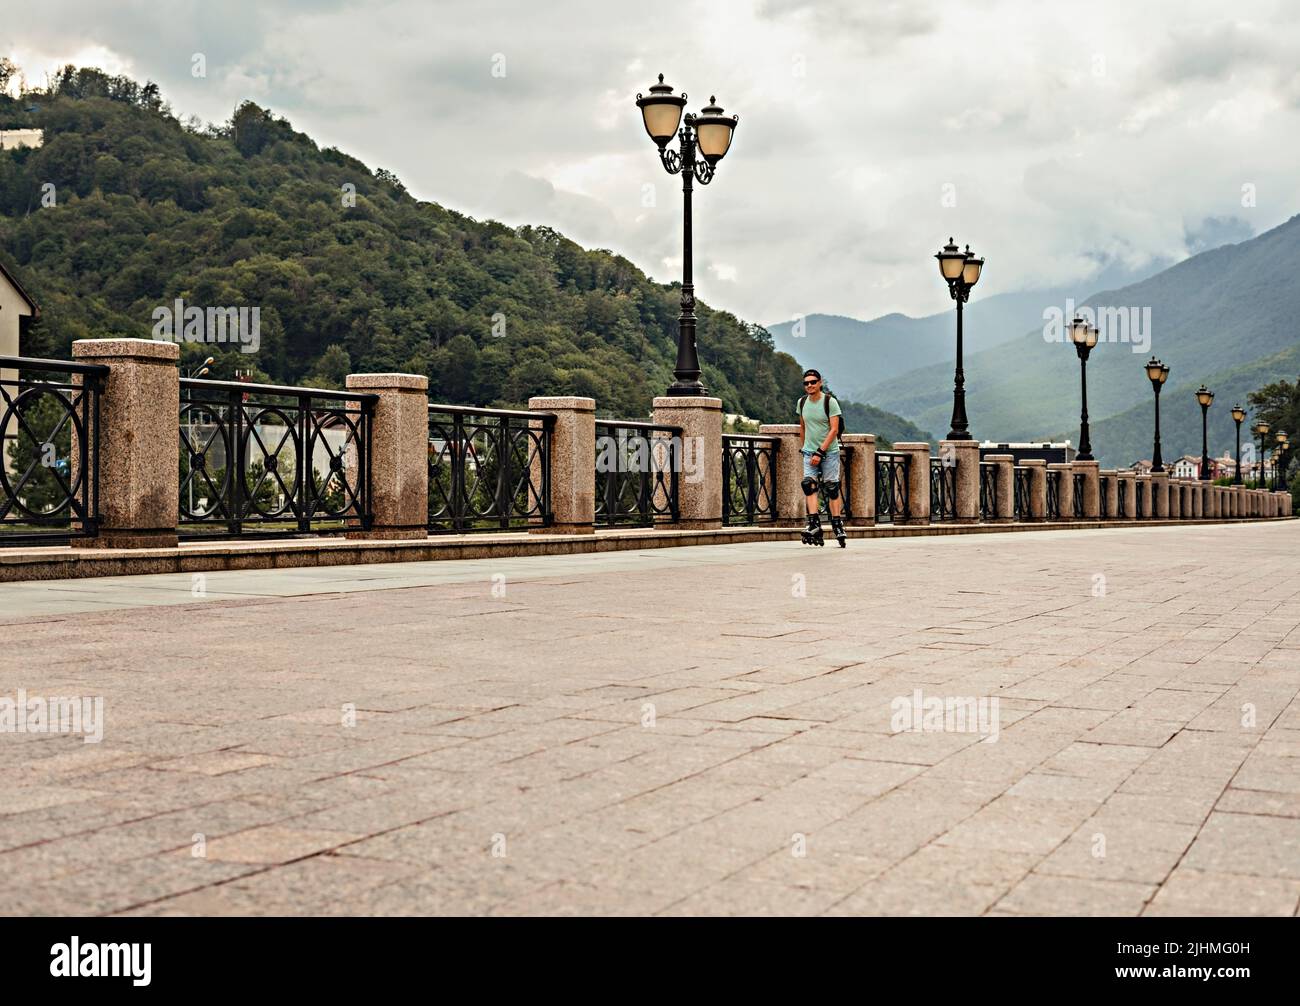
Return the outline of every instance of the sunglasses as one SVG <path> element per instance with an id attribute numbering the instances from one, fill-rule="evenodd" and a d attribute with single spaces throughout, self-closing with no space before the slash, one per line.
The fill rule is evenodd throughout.
<path id="1" fill-rule="evenodd" d="M 811 386 L 819 383 L 819 379 L 811 379 L 803 381 L 803 386 Z"/>

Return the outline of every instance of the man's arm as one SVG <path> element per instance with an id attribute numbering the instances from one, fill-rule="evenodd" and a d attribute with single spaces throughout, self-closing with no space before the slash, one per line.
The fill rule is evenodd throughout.
<path id="1" fill-rule="evenodd" d="M 832 415 L 829 424 L 829 431 L 828 435 L 820 445 L 817 454 L 824 457 L 830 445 L 836 438 L 838 430 L 838 425 L 841 421 L 839 415 Z"/>

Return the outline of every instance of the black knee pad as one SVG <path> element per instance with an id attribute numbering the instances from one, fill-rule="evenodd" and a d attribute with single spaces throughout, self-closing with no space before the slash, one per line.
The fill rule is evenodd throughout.
<path id="1" fill-rule="evenodd" d="M 834 500 L 839 498 L 840 484 L 838 481 L 828 481 L 823 482 L 823 487 L 825 495 L 828 500 Z"/>
<path id="2" fill-rule="evenodd" d="M 818 482 L 815 478 L 809 477 L 804 477 L 801 484 L 805 496 L 815 494 L 818 490 Z"/>

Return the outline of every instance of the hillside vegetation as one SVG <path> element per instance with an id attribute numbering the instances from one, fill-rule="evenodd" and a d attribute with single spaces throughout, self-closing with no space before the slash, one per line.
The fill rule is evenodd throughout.
<path id="1" fill-rule="evenodd" d="M 26 355 L 66 358 L 74 339 L 111 336 L 151 337 L 154 310 L 182 298 L 186 305 L 260 307 L 260 345 L 255 355 L 219 348 L 212 376 L 230 378 L 238 368 L 261 380 L 338 387 L 348 371 L 427 373 L 431 399 L 454 403 L 519 406 L 536 394 L 592 396 L 604 414 L 642 417 L 672 379 L 680 289 L 652 282 L 627 259 L 603 250 L 586 250 L 548 227 L 507 227 L 414 199 L 391 172 L 371 169 L 337 149 L 323 149 L 271 112 L 246 101 L 219 127 L 178 121 L 153 85 L 68 66 L 45 92 L 0 97 L 0 127 L 44 129 L 43 147 L 0 154 L 0 254 L 43 308 L 22 349 Z M 767 421 L 787 421 L 799 391 L 800 365 L 775 349 L 766 330 L 699 303 L 698 338 L 704 381 L 727 409 Z M 183 361 L 200 361 L 213 346 L 186 344 Z M 910 425 L 889 416 L 899 431 Z"/>

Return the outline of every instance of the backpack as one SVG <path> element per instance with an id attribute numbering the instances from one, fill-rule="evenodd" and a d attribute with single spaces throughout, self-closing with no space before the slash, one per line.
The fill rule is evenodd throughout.
<path id="1" fill-rule="evenodd" d="M 841 415 L 838 417 L 841 421 L 836 436 L 837 443 L 842 447 L 842 434 L 846 432 L 845 423 L 845 417 L 841 406 Z M 829 405 L 833 396 L 827 393 L 823 393 L 823 402 L 828 424 L 828 427 L 831 416 Z M 803 408 L 808 398 L 807 394 L 800 397 L 798 409 L 800 415 L 802 416 Z"/>

